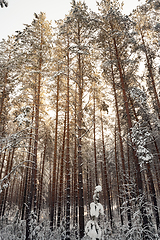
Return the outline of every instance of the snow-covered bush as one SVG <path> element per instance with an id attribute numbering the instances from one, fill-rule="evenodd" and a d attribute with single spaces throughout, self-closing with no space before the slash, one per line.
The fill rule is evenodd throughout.
<path id="1" fill-rule="evenodd" d="M 103 191 L 102 190 L 102 187 L 99 185 L 95 187 L 95 189 L 93 197 L 94 203 L 93 201 L 90 205 L 90 212 L 91 220 L 88 221 L 86 225 L 85 230 L 86 236 L 93 240 L 97 240 L 101 239 L 102 235 L 102 231 L 100 226 L 98 224 L 98 219 L 100 214 L 103 215 L 104 215 L 104 211 L 103 207 L 101 203 L 99 203 L 99 192 Z"/>
<path id="2" fill-rule="evenodd" d="M 148 144 L 151 140 L 152 142 L 152 136 L 150 132 L 151 131 L 148 131 L 147 127 L 142 126 L 141 123 L 137 122 L 131 130 L 131 135 L 132 141 L 135 145 L 136 149 L 136 152 L 140 162 L 140 166 L 141 165 L 146 162 L 151 162 L 153 158 L 153 156 L 149 149 L 146 148 L 147 142 Z"/>

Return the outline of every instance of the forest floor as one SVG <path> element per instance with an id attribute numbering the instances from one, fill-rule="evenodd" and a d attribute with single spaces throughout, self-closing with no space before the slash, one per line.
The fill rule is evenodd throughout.
<path id="1" fill-rule="evenodd" d="M 19 215 L 19 211 L 15 211 L 15 209 L 11 209 L 13 210 L 7 211 L 5 216 L 0 219 L 0 240 L 25 240 L 26 225 L 26 221 L 24 220 L 20 220 Z M 64 221 L 60 228 L 55 228 L 53 232 L 50 229 L 50 225 L 49 220 L 44 216 L 48 216 L 49 215 L 44 213 L 46 212 L 42 213 L 42 217 L 40 223 L 37 223 L 37 222 L 36 218 L 32 217 L 31 222 L 31 226 L 32 238 L 30 239 L 37 240 L 61 240 L 65 239 L 65 223 Z M 111 232 L 108 221 L 104 223 L 103 219 L 102 218 L 100 224 L 102 231 L 102 238 L 99 240 L 142 240 L 140 232 L 141 232 L 141 230 L 140 226 L 136 225 L 133 226 L 132 230 L 129 230 L 127 225 L 123 225 L 123 228 L 118 222 L 114 224 L 114 228 Z M 149 240 L 160 240 L 160 232 L 158 235 L 155 230 L 154 230 L 150 233 L 150 237 Z M 74 240 L 77 239 L 75 233 L 79 231 L 73 227 L 71 227 L 71 229 L 70 240 Z M 87 236 L 86 236 L 82 239 L 85 240 L 91 240 L 91 238 Z M 153 229 L 156 229 L 155 226 Z M 86 221 L 84 222 L 87 222 L 87 218 Z"/>
<path id="2" fill-rule="evenodd" d="M 0 240 L 25 240 L 25 231 L 26 225 L 25 220 L 13 219 L 12 221 L 7 219 L 5 216 L 4 218 L 0 220 Z M 51 232 L 49 225 L 49 221 L 44 220 L 46 221 L 40 222 L 42 223 L 37 224 L 33 221 L 31 225 L 32 225 L 32 238 L 30 239 L 39 240 L 60 240 L 65 239 L 65 230 L 63 226 Z M 136 232 L 134 233 L 135 237 L 130 237 L 127 228 L 127 226 L 125 230 L 125 225 L 123 228 L 119 227 L 115 228 L 112 232 L 109 230 L 107 226 L 106 225 L 106 230 L 101 239 L 102 240 L 141 240 L 143 239 L 139 238 L 137 233 Z M 76 235 L 76 233 L 75 229 L 72 229 L 71 232 L 70 239 L 73 240 L 77 239 L 75 233 Z M 160 240 L 160 237 L 154 237 L 157 235 L 154 235 L 152 239 L 151 237 L 150 240 Z M 86 236 L 82 239 L 85 240 L 91 240 L 91 238 L 87 236 Z"/>

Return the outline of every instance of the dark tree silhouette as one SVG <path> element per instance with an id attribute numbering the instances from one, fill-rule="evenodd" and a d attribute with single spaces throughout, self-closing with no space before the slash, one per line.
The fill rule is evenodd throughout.
<path id="1" fill-rule="evenodd" d="M 8 7 L 8 2 L 4 0 L 0 0 L 0 4 L 1 8 L 5 7 L 3 6 Z"/>

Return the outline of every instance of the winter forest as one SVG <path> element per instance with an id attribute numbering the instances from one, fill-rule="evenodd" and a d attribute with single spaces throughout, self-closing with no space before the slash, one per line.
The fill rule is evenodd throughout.
<path id="1" fill-rule="evenodd" d="M 81 239 L 86 240 L 145 240 L 160 239 L 159 217 L 160 195 L 160 58 L 160 0 L 149 0 L 144 4 L 137 7 L 129 16 L 122 14 L 122 7 L 118 0 L 102 0 L 97 3 L 99 9 L 97 13 L 90 11 L 84 2 L 72 0 L 69 13 L 64 18 L 57 21 L 54 26 L 47 20 L 45 12 L 33 13 L 33 21 L 29 24 L 24 24 L 24 29 L 5 39 L 0 42 L 0 240 L 58 240 L 62 239 L 69 240 Z M 5 1 L 0 1 L 0 6 L 4 5 Z"/>

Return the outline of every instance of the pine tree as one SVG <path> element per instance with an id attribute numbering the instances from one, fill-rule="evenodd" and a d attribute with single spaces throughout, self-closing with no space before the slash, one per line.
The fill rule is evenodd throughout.
<path id="1" fill-rule="evenodd" d="M 65 29 L 69 29 L 70 39 L 72 35 L 72 40 L 70 43 L 70 49 L 76 60 L 76 68 L 77 68 L 76 72 L 77 76 L 76 75 L 78 90 L 78 96 L 77 100 L 78 100 L 77 114 L 78 136 L 77 140 L 78 144 L 77 149 L 78 147 L 78 156 L 77 154 L 78 160 L 78 189 L 79 197 L 78 195 L 79 203 L 79 225 L 80 237 L 81 239 L 84 235 L 84 207 L 83 184 L 83 177 L 82 166 L 83 162 L 82 155 L 82 121 L 83 109 L 82 105 L 83 103 L 84 79 L 85 72 L 84 70 L 84 66 L 85 56 L 88 52 L 88 47 L 86 46 L 91 30 L 89 27 L 89 16 L 87 12 L 87 8 L 85 4 L 80 2 L 80 1 L 76 3 L 73 1 L 72 3 L 71 10 L 64 23 L 64 25 Z M 87 37 L 88 34 L 88 39 Z"/>
<path id="2" fill-rule="evenodd" d="M 42 80 L 44 77 L 48 77 L 49 74 L 47 72 L 50 66 L 48 59 L 51 55 L 51 51 L 52 45 L 51 46 L 52 36 L 52 30 L 49 22 L 45 18 L 45 13 L 40 13 L 33 21 L 31 25 L 26 25 L 25 29 L 21 32 L 18 32 L 16 36 L 17 45 L 21 51 L 18 50 L 17 55 L 19 55 L 19 63 L 22 62 L 21 67 L 23 75 L 21 75 L 21 78 L 29 80 L 31 79 L 33 88 L 32 94 L 34 94 L 33 100 L 34 99 L 35 112 L 34 130 L 35 130 L 34 134 L 33 151 L 33 160 L 31 178 L 31 182 L 28 198 L 28 206 L 26 210 L 27 217 L 26 232 L 26 239 L 30 239 L 29 235 L 31 234 L 29 227 L 29 219 L 32 207 L 32 203 L 34 202 L 34 208 L 35 214 L 37 211 L 37 161 L 38 145 L 39 133 L 40 111 Z M 25 71 L 29 68 L 29 72 Z"/>
<path id="3" fill-rule="evenodd" d="M 153 106 L 159 117 L 160 111 L 160 104 L 157 91 L 155 77 L 154 61 L 156 57 L 156 53 L 153 47 L 150 46 L 152 45 L 147 42 L 149 41 L 150 43 L 150 38 L 152 37 L 156 38 L 153 35 L 153 33 L 151 25 L 152 25 L 150 17 L 148 13 L 147 6 L 148 5 L 144 5 L 144 6 L 137 7 L 136 12 L 135 10 L 132 16 L 132 17 L 135 22 L 135 31 L 139 34 L 140 40 L 140 42 L 138 46 L 136 46 L 136 50 L 138 51 L 138 50 L 145 55 L 146 64 L 147 72 L 148 70 L 147 79 L 147 83 L 149 92 L 152 98 Z"/>
<path id="4" fill-rule="evenodd" d="M 8 2 L 5 0 L 0 0 L 0 4 L 1 8 L 5 7 L 3 6 L 8 7 Z"/>
<path id="5" fill-rule="evenodd" d="M 129 31 L 129 19 L 128 19 L 121 15 L 118 8 L 115 4 L 115 2 L 106 1 L 102 1 L 100 5 L 103 16 L 105 15 L 105 21 L 103 17 L 102 23 L 103 21 L 102 28 L 101 26 L 102 31 L 106 32 L 110 31 L 111 36 L 110 40 L 112 45 L 110 45 L 114 51 L 116 63 L 116 67 L 118 71 L 120 80 L 120 84 L 122 92 L 122 95 L 124 103 L 124 107 L 126 114 L 126 118 L 128 126 L 129 133 L 129 137 L 132 147 L 133 156 L 135 167 L 137 171 L 136 173 L 137 195 L 140 199 L 140 197 L 145 198 L 143 196 L 143 190 L 142 177 L 139 162 L 137 155 L 136 147 L 131 137 L 132 122 L 128 100 L 127 91 L 127 85 L 125 75 L 126 72 L 124 66 L 125 68 L 125 60 L 128 53 L 125 51 L 124 47 L 127 43 L 129 44 L 130 35 L 128 29 Z M 142 218 L 142 227 L 144 231 L 143 234 L 143 238 L 145 239 L 149 236 L 145 233 L 145 229 L 149 229 L 149 221 L 147 217 L 146 207 L 145 209 L 144 202 L 145 200 L 143 199 L 141 204 L 139 206 Z M 131 229 L 131 213 L 128 212 L 128 215 L 129 225 Z M 124 168 L 125 166 L 123 162 L 123 164 L 123 169 L 126 169 Z M 129 199 L 127 196 L 127 200 L 129 203 Z M 124 49 L 123 54 L 122 53 L 122 49 Z M 122 32 L 122 27 L 123 29 L 123 35 Z M 118 41 L 121 39 L 122 42 Z M 126 186 L 126 182 L 125 180 L 125 184 Z M 120 32 L 121 29 L 121 34 Z M 126 40 L 125 42 L 123 41 Z"/>

